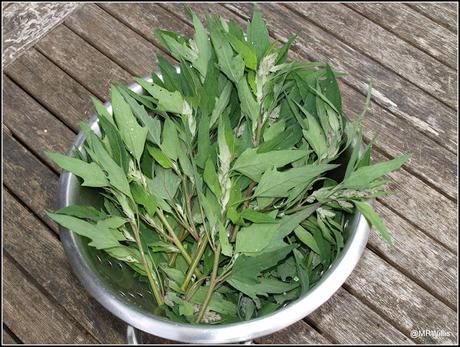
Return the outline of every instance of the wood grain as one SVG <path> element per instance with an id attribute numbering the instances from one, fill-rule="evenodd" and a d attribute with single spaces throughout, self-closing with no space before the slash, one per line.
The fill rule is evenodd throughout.
<path id="1" fill-rule="evenodd" d="M 377 344 L 412 344 L 413 342 L 397 329 L 391 325 L 378 314 L 365 305 L 355 297 L 341 287 L 329 300 L 308 316 L 307 320 L 312 323 L 321 331 L 327 332 L 328 337 L 332 338 L 336 343 L 359 344 L 364 344 L 368 343 Z"/>
<path id="2" fill-rule="evenodd" d="M 193 32 L 189 27 L 184 27 L 183 22 L 174 15 L 161 7 L 157 4 L 151 3 L 100 3 L 99 5 L 110 14 L 154 44 L 160 47 L 160 43 L 152 31 L 158 28 L 165 30 L 176 31 L 179 29 L 183 29 L 189 38 Z M 181 5 L 181 10 L 184 8 Z"/>
<path id="3" fill-rule="evenodd" d="M 260 338 L 256 339 L 254 342 L 257 344 L 330 344 L 331 342 L 305 322 L 306 321 L 301 320 L 282 330 L 273 334 Z"/>
<path id="4" fill-rule="evenodd" d="M 10 64 L 6 70 L 7 75 L 37 100 L 53 114 L 58 117 L 76 132 L 78 132 L 78 123 L 89 118 L 95 112 L 90 98 L 92 94 L 80 84 L 36 50 L 32 49 L 26 52 L 12 64 Z"/>
<path id="5" fill-rule="evenodd" d="M 107 57 L 100 54 L 98 50 L 85 42 L 85 41 L 65 26 L 61 25 L 54 30 L 36 44 L 36 48 L 77 81 L 82 83 L 82 80 L 90 81 L 85 87 L 101 99 L 106 99 L 108 94 L 110 84 L 117 81 L 125 83 L 130 83 L 133 81 L 131 75 Z M 98 76 L 104 75 L 112 77 L 109 79 L 103 79 Z M 73 54 L 77 50 L 79 51 L 79 55 Z M 94 61 L 93 57 L 97 57 L 98 61 Z M 83 55 L 87 59 L 80 59 Z"/>
<path id="6" fill-rule="evenodd" d="M 2 338 L 2 344 L 10 344 L 8 345 L 16 344 L 20 343 L 16 336 L 14 336 L 10 330 L 3 323 Z M 3 4 L 2 5 L 3 7 Z"/>
<path id="7" fill-rule="evenodd" d="M 33 277 L 35 282 L 44 288 L 50 297 L 55 300 L 54 306 L 61 307 L 80 324 L 101 342 L 106 343 L 121 343 L 125 341 L 125 324 L 113 316 L 91 297 L 73 274 L 65 256 L 61 243 L 51 231 L 39 220 L 33 216 L 11 196 L 7 193 L 5 201 L 5 217 L 4 224 L 7 231 L 4 235 L 4 250 L 26 271 L 29 276 Z M 51 333 L 51 326 L 47 330 Z"/>
<path id="8" fill-rule="evenodd" d="M 456 222 L 455 203 L 440 194 L 404 170 L 389 174 L 390 180 L 390 188 L 400 190 L 401 193 L 386 198 L 385 203 L 394 210 L 401 211 L 411 222 L 426 230 L 434 238 L 439 240 L 450 249 L 456 250 L 457 240 L 457 234 L 454 226 Z M 372 133 L 367 131 L 369 138 L 381 129 L 381 122 L 389 119 L 386 132 L 382 130 L 376 144 L 387 150 L 385 138 L 396 132 L 404 131 L 399 136 L 405 139 L 408 133 L 403 129 L 409 129 L 408 125 L 396 120 L 386 112 L 374 104 L 371 109 L 383 112 L 383 115 L 376 117 L 372 112 L 368 117 L 365 124 L 365 129 L 371 129 Z M 345 86 L 345 92 L 349 92 L 344 102 L 348 114 L 356 114 L 360 112 L 361 104 L 360 96 Z M 215 14 L 222 10 L 219 5 L 204 6 L 195 4 L 191 7 L 202 17 L 205 10 Z M 390 138 L 395 141 L 410 152 L 414 151 L 419 153 L 419 162 L 425 166 L 427 156 L 423 155 L 419 148 L 410 147 L 410 143 L 400 144 L 401 139 Z M 190 25 L 190 21 L 178 8 L 176 4 L 161 4 L 171 11 L 175 11 L 180 17 Z M 447 154 L 449 158 L 450 173 L 445 174 L 451 177 L 451 181 L 455 181 L 455 162 L 454 157 Z M 382 161 L 388 159 L 377 152 L 375 156 L 376 161 Z M 420 138 L 414 138 L 410 141 L 419 145 Z M 433 164 L 432 170 L 438 176 L 437 165 Z M 305 56 L 291 55 L 298 59 L 305 59 Z M 232 16 L 228 11 L 223 15 Z M 240 17 L 232 17 L 238 20 L 243 21 Z M 433 152 L 433 156 L 438 156 L 438 152 Z M 380 140 L 385 140 L 382 146 Z M 447 153 L 441 149 L 443 155 Z M 433 144 L 426 143 L 428 147 Z M 417 207 L 413 203 L 417 201 Z M 434 145 L 436 149 L 439 147 Z M 441 184 L 440 180 L 437 184 Z"/>
<path id="9" fill-rule="evenodd" d="M 367 93 L 368 81 L 372 81 L 374 86 L 373 95 L 373 100 L 380 105 L 399 117 L 406 120 L 411 126 L 429 136 L 456 154 L 457 140 L 456 126 L 457 122 L 456 112 L 426 93 L 422 90 L 379 63 L 342 42 L 328 32 L 297 16 L 289 9 L 283 6 L 266 3 L 258 6 L 262 12 L 272 35 L 284 43 L 292 34 L 299 33 L 292 50 L 299 53 L 309 60 L 327 62 L 331 64 L 334 68 L 350 74 L 342 79 L 349 85 L 352 86 L 363 94 Z M 252 11 L 252 5 L 240 3 L 225 4 L 239 15 L 247 19 Z"/>
<path id="10" fill-rule="evenodd" d="M 447 28 L 453 32 L 457 34 L 458 26 L 458 5 L 453 2 L 449 3 L 444 3 L 440 4 L 431 2 L 432 3 L 407 3 L 406 5 L 416 10 L 437 23 Z"/>
<path id="11" fill-rule="evenodd" d="M 105 10 L 94 4 L 84 4 L 70 16 L 66 18 L 65 23 L 69 28 L 91 44 L 131 74 L 143 77 L 157 69 L 156 58 L 156 54 L 161 51 L 151 43 L 107 13 Z"/>
<path id="12" fill-rule="evenodd" d="M 457 70 L 457 48 L 458 40 L 456 35 L 449 30 L 437 24 L 423 15 L 403 4 L 393 3 L 389 4 L 375 3 L 359 3 L 353 4 L 351 3 L 346 5 L 382 27 L 390 31 L 402 39 L 418 48 L 452 68 Z"/>
<path id="13" fill-rule="evenodd" d="M 4 320 L 15 333 L 25 344 L 34 343 L 43 343 L 47 344 L 60 343 L 74 343 L 78 344 L 91 343 L 96 343 L 97 341 L 73 319 L 57 304 L 42 293 L 12 262 L 9 257 L 4 257 L 3 260 L 3 308 Z"/>
<path id="14" fill-rule="evenodd" d="M 305 18 L 328 31 L 346 43 L 391 69 L 401 76 L 405 78 L 453 108 L 457 110 L 457 79 L 455 70 L 444 65 L 410 45 L 378 25 L 341 4 L 323 4 L 305 3 L 300 6 L 288 5 L 291 10 L 297 11 Z M 370 39 L 377 44 L 368 44 Z"/>
<path id="15" fill-rule="evenodd" d="M 70 148 L 73 141 L 74 133 L 64 124 L 57 119 L 9 78 L 5 76 L 3 79 L 4 86 L 3 91 L 3 107 L 4 123 L 22 143 L 25 143 L 32 152 L 57 170 L 59 170 L 57 166 L 45 155 L 44 151 L 66 153 Z"/>
<path id="16" fill-rule="evenodd" d="M 412 330 L 417 329 L 435 329 L 449 331 L 454 335 L 446 337 L 439 337 L 436 341 L 440 343 L 455 343 L 457 334 L 456 321 L 456 313 L 421 288 L 415 283 L 385 262 L 371 251 L 366 250 L 361 258 L 359 263 L 346 282 L 346 288 L 364 302 L 369 304 L 380 315 L 385 317 L 409 337 Z M 433 342 L 430 336 L 424 338 L 420 337 L 417 341 L 427 343 Z M 372 268 L 372 275 L 368 270 Z"/>
<path id="17" fill-rule="evenodd" d="M 384 147 L 386 153 L 393 157 L 406 153 L 412 153 L 412 160 L 406 165 L 411 171 L 421 175 L 423 179 L 442 189 L 447 195 L 454 199 L 456 198 L 456 164 L 455 156 L 427 137 L 417 132 L 412 131 L 410 126 L 403 120 L 374 103 L 368 116 L 363 126 L 367 136 L 371 138 L 376 134 L 380 134 L 378 144 L 380 148 Z M 351 118 L 360 113 L 364 98 L 346 84 L 342 84 L 342 89 L 345 111 Z M 267 10 L 270 5 L 266 4 L 260 8 L 266 17 L 269 28 L 278 28 L 281 18 L 274 18 L 275 9 Z M 292 53 L 291 57 L 303 59 L 307 58 L 305 54 L 296 55 Z M 178 5 L 168 4 L 162 4 L 173 10 Z M 204 11 L 203 6 L 195 5 L 193 9 Z M 250 14 L 250 8 L 245 6 L 242 10 Z M 188 20 L 183 14 L 179 14 L 184 20 Z M 444 171 L 440 178 L 440 170 Z M 288 35 L 282 37 L 285 41 Z M 237 6 L 244 6 L 240 2 Z M 205 10 L 210 10 L 208 6 Z"/>
<path id="18" fill-rule="evenodd" d="M 16 59 L 17 57 L 35 42 L 51 30 L 63 20 L 68 15 L 80 5 L 77 3 L 48 3 L 17 2 L 4 5 L 2 4 L 2 15 L 3 50 L 2 58 L 3 66 L 6 66 Z"/>

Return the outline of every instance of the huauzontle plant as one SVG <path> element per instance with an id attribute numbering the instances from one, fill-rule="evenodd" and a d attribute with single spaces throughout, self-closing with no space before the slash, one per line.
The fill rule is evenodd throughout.
<path id="1" fill-rule="evenodd" d="M 149 285 L 162 314 L 172 320 L 180 322 L 217 324 L 251 319 L 274 311 L 309 291 L 334 262 L 344 246 L 344 231 L 347 218 L 357 208 L 389 243 L 390 234 L 367 200 L 385 195 L 383 175 L 400 168 L 409 157 L 405 156 L 377 164 L 370 164 L 372 141 L 363 149 L 362 122 L 371 98 L 370 86 L 363 112 L 352 123 L 344 113 L 337 78 L 343 75 L 326 64 L 315 62 L 289 61 L 287 57 L 294 35 L 283 45 L 271 40 L 260 12 L 255 10 L 246 32 L 234 21 L 212 16 L 206 18 L 207 30 L 194 13 L 190 13 L 195 29 L 194 38 L 188 39 L 170 31 L 156 30 L 156 34 L 166 50 L 177 60 L 180 71 L 163 57 L 157 56 L 161 77 L 153 73 L 151 81 L 136 79 L 145 92 L 139 95 L 120 84 L 111 85 L 110 94 L 113 111 L 109 113 L 101 102 L 94 100 L 101 134 L 97 135 L 84 122 L 80 126 L 86 137 L 84 148 L 74 157 L 48 152 L 49 157 L 61 167 L 81 178 L 81 185 L 93 188 L 103 201 L 103 208 L 73 205 L 48 214 L 57 223 L 90 240 L 90 245 L 129 265 Z"/>

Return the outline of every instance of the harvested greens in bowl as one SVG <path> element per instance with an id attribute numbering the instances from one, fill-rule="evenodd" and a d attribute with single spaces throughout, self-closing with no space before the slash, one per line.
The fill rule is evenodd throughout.
<path id="1" fill-rule="evenodd" d="M 174 321 L 196 323 L 227 323 L 255 318 L 271 312 L 300 297 L 317 283 L 338 257 L 346 242 L 345 227 L 350 214 L 357 210 L 391 243 L 390 234 L 368 201 L 373 198 L 386 195 L 384 175 L 401 167 L 408 157 L 404 156 L 378 164 L 370 164 L 372 141 L 364 147 L 361 125 L 371 98 L 371 87 L 362 112 L 353 123 L 344 115 L 337 77 L 343 75 L 326 64 L 315 62 L 289 61 L 287 55 L 295 36 L 283 45 L 271 40 L 260 13 L 255 10 L 246 32 L 234 21 L 207 15 L 207 30 L 195 14 L 191 11 L 195 32 L 192 40 L 172 32 L 160 30 L 155 32 L 166 50 L 179 62 L 177 68 L 162 56 L 157 56 L 161 75 L 153 74 L 150 80 L 135 79 L 144 91 L 139 94 L 120 84 L 113 84 L 110 90 L 112 112 L 94 98 L 100 132 L 96 133 L 85 123 L 80 124 L 85 136 L 84 148 L 73 157 L 48 152 L 49 157 L 61 167 L 79 177 L 82 186 L 91 187 L 103 202 L 100 206 L 71 205 L 48 215 L 60 225 L 89 240 L 89 245 L 124 263 L 137 273 L 140 281 L 146 281 L 162 314 Z"/>

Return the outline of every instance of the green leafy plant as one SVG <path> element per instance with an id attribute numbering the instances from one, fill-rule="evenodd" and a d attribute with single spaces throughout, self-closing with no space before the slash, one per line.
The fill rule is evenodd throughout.
<path id="1" fill-rule="evenodd" d="M 82 179 L 81 185 L 92 187 L 103 200 L 103 207 L 98 209 L 93 206 L 69 206 L 48 215 L 60 225 L 90 240 L 89 246 L 105 251 L 112 257 L 124 262 L 149 283 L 155 300 L 166 316 L 175 321 L 195 323 L 227 323 L 262 316 L 299 297 L 315 285 L 339 255 L 346 241 L 344 231 L 347 220 L 356 209 L 391 243 L 390 233 L 367 200 L 388 194 L 384 189 L 384 175 L 401 167 L 408 158 L 404 156 L 382 163 L 370 164 L 372 142 L 361 151 L 362 143 L 361 124 L 370 102 L 371 86 L 362 112 L 353 123 L 344 115 L 337 77 L 343 75 L 324 63 L 288 61 L 287 54 L 294 36 L 284 46 L 272 41 L 260 13 L 256 9 L 245 33 L 236 22 L 207 15 L 207 31 L 195 13 L 191 13 L 196 32 L 192 40 L 165 30 L 154 31 L 165 48 L 179 63 L 180 72 L 163 57 L 157 57 L 162 78 L 153 73 L 151 81 L 136 79 L 145 92 L 137 94 L 120 84 L 113 85 L 110 90 L 113 112 L 108 112 L 102 103 L 94 99 L 101 134 L 97 135 L 84 123 L 81 128 L 86 137 L 83 149 L 74 158 L 49 152 L 49 157 L 61 167 Z"/>

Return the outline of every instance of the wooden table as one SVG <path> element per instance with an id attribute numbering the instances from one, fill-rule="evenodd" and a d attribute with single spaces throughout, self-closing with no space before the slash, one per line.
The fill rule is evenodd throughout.
<path id="1" fill-rule="evenodd" d="M 327 62 L 348 73 L 341 84 L 345 112 L 352 118 L 359 113 L 365 98 L 368 79 L 372 79 L 375 87 L 371 109 L 364 126 L 367 141 L 377 134 L 374 161 L 390 159 L 403 153 L 412 153 L 412 159 L 402 170 L 389 176 L 389 188 L 400 190 L 399 194 L 377 201 L 376 208 L 394 235 L 395 246 L 388 246 L 373 232 L 358 266 L 340 290 L 326 303 L 308 317 L 284 330 L 256 341 L 261 343 L 454 343 L 457 339 L 457 165 L 457 5 L 453 4 L 259 4 L 274 38 L 284 42 L 292 33 L 300 33 L 290 57 Z M 72 273 L 62 249 L 56 225 L 46 217 L 45 211 L 56 208 L 59 169 L 46 158 L 44 151 L 67 152 L 79 129 L 79 123 L 94 114 L 90 95 L 105 101 L 110 83 L 117 80 L 130 83 L 133 75 L 144 76 L 157 69 L 155 54 L 165 54 L 151 29 L 159 27 L 191 35 L 191 24 L 181 4 L 84 4 L 83 5 L 7 67 L 3 74 L 4 142 L 3 295 L 4 312 L 3 336 L 5 343 L 124 343 L 126 326 L 90 297 Z M 252 4 L 207 4 L 191 6 L 202 16 L 205 10 L 245 23 L 250 15 Z M 414 336 L 413 330 L 437 330 L 441 336 Z M 158 338 L 147 337 L 148 342 L 166 342 Z"/>

